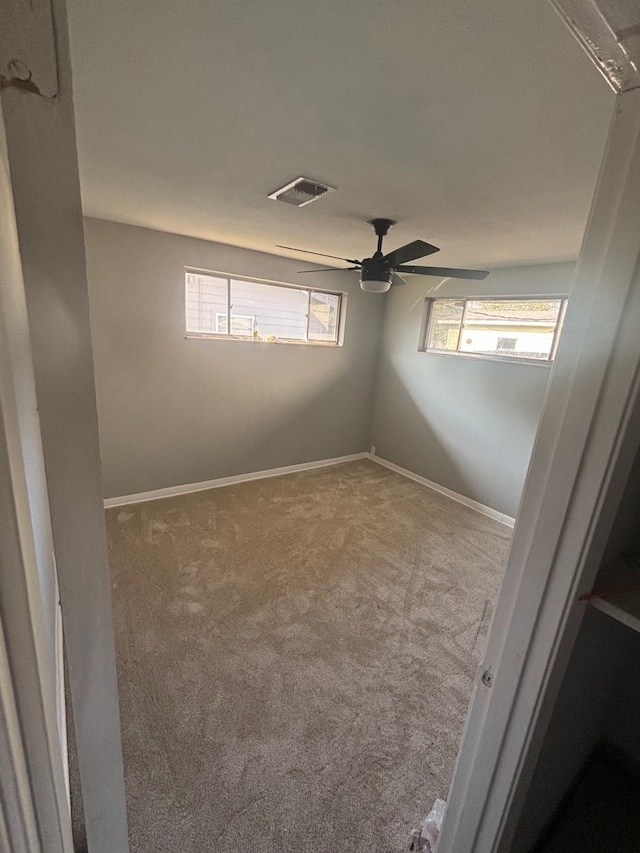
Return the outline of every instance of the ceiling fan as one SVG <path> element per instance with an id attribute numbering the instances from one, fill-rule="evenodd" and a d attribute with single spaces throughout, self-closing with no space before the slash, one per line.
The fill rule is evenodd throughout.
<path id="1" fill-rule="evenodd" d="M 484 279 L 489 275 L 489 271 L 470 270 L 440 267 L 406 265 L 411 261 L 427 256 L 439 251 L 438 247 L 421 240 L 416 240 L 386 254 L 382 254 L 382 242 L 392 226 L 396 224 L 394 220 L 383 218 L 368 220 L 378 238 L 377 248 L 372 257 L 361 260 L 350 259 L 281 245 L 277 247 L 342 260 L 354 265 L 345 269 L 328 268 L 320 270 L 305 270 L 299 272 L 345 271 L 360 270 L 360 287 L 365 291 L 380 293 L 388 291 L 392 285 L 407 284 L 398 273 L 480 280 Z"/>

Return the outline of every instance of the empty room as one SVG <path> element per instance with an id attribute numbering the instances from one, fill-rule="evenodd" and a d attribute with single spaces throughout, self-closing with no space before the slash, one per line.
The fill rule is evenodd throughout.
<path id="1" fill-rule="evenodd" d="M 34 352 L 12 367 L 17 435 L 37 409 L 42 427 L 42 465 L 24 456 L 24 479 L 44 610 L 43 637 L 51 629 L 51 720 L 62 758 L 56 796 L 69 805 L 71 850 L 101 853 L 285 851 L 434 851 L 448 801 L 455 810 L 468 766 L 460 743 L 474 734 L 473 702 L 492 693 L 496 670 L 486 639 L 519 610 L 508 580 L 522 507 L 530 520 L 539 512 L 523 495 L 552 464 L 529 465 L 557 445 L 550 417 L 571 394 L 556 391 L 583 339 L 580 281 L 580 257 L 617 98 L 552 3 L 338 2 L 146 2 L 54 0 L 57 41 L 57 75 L 15 64 L 5 92 L 6 151 L 26 293 L 24 305 L 5 288 L 7 353 L 20 353 L 20 316 Z M 60 247 L 60 278 L 83 279 L 84 295 L 28 294 L 32 253 L 57 251 L 25 237 L 28 218 L 47 208 L 45 227 L 76 210 L 77 236 Z M 546 744 L 531 789 L 536 800 L 513 848 L 471 845 L 465 851 L 527 851 L 551 837 L 581 760 L 572 762 L 551 803 L 542 805 L 556 746 Z M 42 153 L 50 204 L 20 204 L 18 183 L 38 171 L 31 165 L 48 133 L 69 159 Z M 29 97 L 51 97 L 55 110 L 24 149 L 10 125 Z M 39 562 L 53 555 L 55 579 L 47 583 Z M 50 518 L 35 511 L 40 486 Z M 561 722 L 550 733 L 562 742 Z"/>
<path id="2" fill-rule="evenodd" d="M 143 7 L 71 5 L 70 25 L 103 479 L 105 490 L 130 836 L 133 849 L 261 850 L 400 850 L 437 798 L 446 798 L 466 711 L 502 572 L 549 375 L 555 332 L 568 291 L 603 146 L 613 99 L 551 9 L 486 9 L 348 4 L 320 7 L 280 4 L 221 4 L 214 11 L 196 3 Z M 359 272 L 338 270 L 375 254 L 378 238 L 368 220 L 383 213 L 398 221 L 381 240 L 383 254 L 419 239 L 434 241 L 398 261 L 493 270 L 485 280 L 410 275 L 386 294 L 362 289 Z M 466 56 L 458 76 L 437 70 L 451 54 Z M 497 50 L 494 16 L 501 12 L 510 43 Z M 501 81 L 504 63 L 521 66 L 517 80 Z M 559 98 L 551 81 L 569 75 L 572 83 Z M 282 248 L 278 244 L 343 257 L 342 261 Z M 396 40 L 389 70 L 377 64 Z M 534 44 L 543 39 L 548 49 L 543 62 Z M 469 87 L 468 65 L 482 78 Z"/>

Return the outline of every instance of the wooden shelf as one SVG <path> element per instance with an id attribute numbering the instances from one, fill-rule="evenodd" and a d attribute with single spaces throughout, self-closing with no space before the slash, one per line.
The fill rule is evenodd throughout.
<path id="1" fill-rule="evenodd" d="M 598 609 L 621 622 L 636 631 L 640 633 L 640 590 L 635 591 L 605 598 L 593 598 L 590 603 Z"/>
<path id="2" fill-rule="evenodd" d="M 594 595 L 601 591 L 605 597 L 597 597 L 590 599 L 590 603 L 599 610 L 640 633 L 640 555 L 622 555 L 611 564 L 603 568 L 598 574 L 594 588 Z"/>

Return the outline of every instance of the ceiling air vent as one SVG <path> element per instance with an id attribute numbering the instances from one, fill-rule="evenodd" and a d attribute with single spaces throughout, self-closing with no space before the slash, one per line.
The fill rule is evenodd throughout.
<path id="1" fill-rule="evenodd" d="M 300 177 L 281 188 L 270 194 L 268 198 L 301 207 L 306 205 L 320 198 L 329 192 L 335 189 L 312 179 Z"/>

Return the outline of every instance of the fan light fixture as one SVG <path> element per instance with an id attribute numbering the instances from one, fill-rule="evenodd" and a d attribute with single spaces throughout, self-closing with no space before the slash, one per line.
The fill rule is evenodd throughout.
<path id="1" fill-rule="evenodd" d="M 391 288 L 391 277 L 383 278 L 380 276 L 373 278 L 361 278 L 360 283 L 361 289 L 367 292 L 378 293 L 383 293 L 387 291 Z"/>

